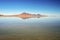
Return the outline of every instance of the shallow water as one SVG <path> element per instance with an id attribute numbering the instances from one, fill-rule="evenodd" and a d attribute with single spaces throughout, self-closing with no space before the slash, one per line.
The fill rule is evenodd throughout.
<path id="1" fill-rule="evenodd" d="M 38 18 L 33 18 L 25 19 L 14 17 L 0 17 L 0 40 L 60 40 L 60 18 L 56 17 L 52 17 Z"/>

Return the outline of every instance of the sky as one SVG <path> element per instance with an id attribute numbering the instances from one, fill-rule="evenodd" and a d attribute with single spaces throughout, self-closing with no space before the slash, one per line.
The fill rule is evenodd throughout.
<path id="1" fill-rule="evenodd" d="M 19 14 L 23 12 L 27 12 L 33 14 L 60 14 L 60 1 L 58 0 L 0 0 L 0 14 Z"/>

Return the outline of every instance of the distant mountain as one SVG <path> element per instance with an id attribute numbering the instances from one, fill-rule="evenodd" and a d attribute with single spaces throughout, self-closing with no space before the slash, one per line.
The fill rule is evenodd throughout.
<path id="1" fill-rule="evenodd" d="M 34 14 L 24 12 L 20 14 L 17 16 L 23 19 L 31 18 L 35 18 L 46 17 L 46 15 Z"/>
<path id="2" fill-rule="evenodd" d="M 46 17 L 47 17 L 47 15 L 35 14 L 34 14 L 23 12 L 23 13 L 15 15 L 1 15 L 0 13 L 0 16 L 5 17 L 19 17 L 23 19 L 34 18 Z"/>
<path id="3" fill-rule="evenodd" d="M 0 16 L 4 16 L 2 15 L 0 14 Z"/>
<path id="4" fill-rule="evenodd" d="M 33 17 L 32 16 L 32 14 L 26 13 L 24 12 L 20 14 L 19 13 L 18 17 L 25 19 Z"/>

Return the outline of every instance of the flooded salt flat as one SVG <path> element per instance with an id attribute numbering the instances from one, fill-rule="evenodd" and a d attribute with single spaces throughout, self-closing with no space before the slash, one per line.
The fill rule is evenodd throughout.
<path id="1" fill-rule="evenodd" d="M 0 17 L 0 40 L 59 40 L 60 38 L 60 18 L 56 17 L 47 17 L 43 18 L 45 17 L 39 18 L 32 18 L 24 19 L 16 17 Z"/>

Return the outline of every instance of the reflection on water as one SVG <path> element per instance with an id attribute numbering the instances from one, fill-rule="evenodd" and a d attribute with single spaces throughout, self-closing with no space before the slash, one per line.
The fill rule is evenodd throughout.
<path id="1" fill-rule="evenodd" d="M 25 20 L 20 18 L 14 17 L 0 17 L 0 40 L 59 40 L 60 38 L 60 18 L 47 18 L 49 17 L 41 18 L 30 18 Z"/>

